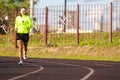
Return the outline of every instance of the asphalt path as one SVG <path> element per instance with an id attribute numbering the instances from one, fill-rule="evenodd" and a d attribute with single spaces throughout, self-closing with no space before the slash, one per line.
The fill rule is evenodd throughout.
<path id="1" fill-rule="evenodd" d="M 30 58 L 24 61 L 24 65 L 20 66 L 19 64 L 18 66 L 18 58 L 6 57 L 0 57 L 0 80 L 120 80 L 120 62 L 101 61 L 97 61 L 79 60 L 74 60 L 56 59 L 43 59 L 39 58 L 39 59 Z"/>

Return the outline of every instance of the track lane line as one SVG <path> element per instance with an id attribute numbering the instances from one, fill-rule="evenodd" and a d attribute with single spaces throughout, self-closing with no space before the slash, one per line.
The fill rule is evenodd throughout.
<path id="1" fill-rule="evenodd" d="M 29 63 L 25 63 L 33 66 L 35 66 L 39 67 L 39 69 L 25 74 L 15 77 L 8 79 L 9 80 L 14 80 L 22 78 L 32 74 L 34 74 L 43 70 L 44 68 L 45 67 L 41 66 L 35 64 Z"/>
<path id="2" fill-rule="evenodd" d="M 83 67 L 86 69 L 90 70 L 90 72 L 82 78 L 79 80 L 87 80 L 92 74 L 93 76 L 94 70 L 92 68 L 88 67 Z"/>
<path id="3" fill-rule="evenodd" d="M 91 71 L 82 78 L 79 80 L 86 80 L 91 76 L 94 74 L 94 69 L 93 69 L 89 67 L 85 66 L 82 68 L 89 69 L 87 70 Z M 64 63 L 58 63 L 54 62 L 44 61 L 45 62 L 56 64 L 64 65 L 69 66 L 79 67 L 79 65 L 72 64 Z"/>
<path id="4" fill-rule="evenodd" d="M 29 75 L 32 74 L 36 73 L 43 70 L 44 68 L 41 66 L 35 64 L 29 63 L 25 63 L 28 64 L 35 66 L 38 66 L 40 69 L 26 74 L 19 76 L 9 79 L 7 80 L 15 80 Z M 84 66 L 83 68 L 88 69 L 90 72 L 87 74 L 82 78 L 79 80 L 86 80 L 91 76 L 93 76 L 91 75 L 95 72 L 94 71 L 92 68 Z M 55 64 L 57 64 L 69 66 L 79 67 L 79 65 L 72 64 L 66 63 L 62 63 L 58 62 L 60 63 L 56 62 L 42 61 L 45 62 Z"/>
<path id="5" fill-rule="evenodd" d="M 55 64 L 63 65 L 68 66 L 79 67 L 79 65 L 77 65 L 66 63 L 55 62 L 43 61 L 45 62 Z"/>
<path id="6" fill-rule="evenodd" d="M 34 74 L 43 70 L 44 68 L 44 67 L 36 64 L 25 62 L 23 62 L 30 65 L 39 67 L 39 69 L 25 74 L 18 76 L 8 79 L 6 80 L 15 80 L 20 78 L 25 77 L 29 75 Z M 1 60 L 12 61 L 12 60 L 0 58 Z"/>
<path id="7" fill-rule="evenodd" d="M 95 65 L 108 67 L 114 67 L 114 66 L 110 64 L 106 64 L 98 63 L 100 64 L 95 64 Z"/>

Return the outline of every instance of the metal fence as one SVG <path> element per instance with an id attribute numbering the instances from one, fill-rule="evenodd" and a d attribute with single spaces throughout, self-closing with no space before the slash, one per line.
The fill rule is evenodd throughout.
<path id="1" fill-rule="evenodd" d="M 86 4 L 72 5 L 68 5 L 65 10 L 64 6 L 55 6 L 47 7 L 46 14 L 47 19 L 45 20 L 46 24 L 47 31 L 46 35 L 47 37 L 46 44 L 49 43 L 53 43 L 58 44 L 63 41 L 63 44 L 67 43 L 68 44 L 73 44 L 71 45 L 78 43 L 76 44 L 87 42 L 91 39 L 91 40 L 95 40 L 95 41 L 103 39 L 104 40 L 107 42 L 112 42 L 112 39 L 117 37 L 118 38 L 120 37 L 119 34 L 120 34 L 119 27 L 119 22 L 120 16 L 119 18 L 120 10 L 119 12 L 120 6 L 120 2 L 112 2 L 114 3 L 102 4 Z"/>
<path id="2" fill-rule="evenodd" d="M 61 45 L 71 45 L 80 44 L 85 45 L 89 43 L 90 42 L 94 44 L 96 44 L 96 41 L 100 42 L 99 41 L 103 40 L 106 42 L 104 43 L 112 42 L 114 38 L 120 38 L 120 1 L 116 2 L 114 2 L 106 4 L 85 4 L 71 5 L 67 5 L 67 7 L 61 6 L 50 6 L 43 9 L 37 8 L 39 9 L 34 9 L 34 18 L 36 18 L 36 20 L 34 20 L 34 28 L 31 30 L 33 31 L 31 34 L 30 43 L 34 45 L 34 46 L 38 45 L 42 45 L 46 46 L 48 45 L 52 46 Z"/>

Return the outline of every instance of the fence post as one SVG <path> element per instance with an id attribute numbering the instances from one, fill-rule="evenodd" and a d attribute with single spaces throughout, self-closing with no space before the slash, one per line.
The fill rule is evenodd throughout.
<path id="1" fill-rule="evenodd" d="M 76 15 L 76 43 L 79 44 L 79 4 L 77 4 L 77 8 Z"/>
<path id="2" fill-rule="evenodd" d="M 66 11 L 67 7 L 67 0 L 65 0 L 64 5 L 64 19 L 65 17 L 64 24 L 64 32 L 66 32 L 66 17 L 67 9 Z"/>
<path id="3" fill-rule="evenodd" d="M 110 20 L 109 33 L 109 41 L 111 44 L 112 40 L 112 1 L 110 4 Z"/>
<path id="4" fill-rule="evenodd" d="M 14 47 L 17 48 L 17 45 L 16 34 L 17 33 L 15 29 L 14 30 L 13 36 L 14 38 Z M 18 8 L 15 9 L 14 21 L 15 21 L 17 16 L 18 16 Z"/>
<path id="5" fill-rule="evenodd" d="M 44 33 L 44 45 L 46 48 L 47 44 L 47 33 L 48 21 L 48 7 L 46 7 L 45 10 L 45 20 Z"/>

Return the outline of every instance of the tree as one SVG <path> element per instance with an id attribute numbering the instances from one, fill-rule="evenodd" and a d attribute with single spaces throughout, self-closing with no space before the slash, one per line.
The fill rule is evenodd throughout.
<path id="1" fill-rule="evenodd" d="M 16 8 L 20 8 L 22 6 L 27 7 L 28 9 L 29 5 L 29 1 L 27 0 L 0 0 L 0 13 L 1 11 L 0 16 L 1 17 L 3 18 L 5 15 L 12 16 L 13 16 L 14 12 Z"/>
<path id="2" fill-rule="evenodd" d="M 11 26 L 14 27 L 15 19 L 15 13 L 16 9 L 19 9 L 21 7 L 27 7 L 28 9 L 29 5 L 29 1 L 27 0 L 0 0 L 0 18 L 4 19 L 3 20 L 3 21 L 7 22 L 7 25 L 5 25 L 7 29 L 11 28 Z M 5 20 L 6 15 L 8 18 L 8 20 Z"/>
<path id="3" fill-rule="evenodd" d="M 9 25 L 14 27 L 14 24 L 15 20 L 14 22 L 15 18 L 15 11 L 20 9 L 22 7 L 26 7 L 28 10 L 28 14 L 29 12 L 30 3 L 29 0 L 0 0 L 0 19 L 1 17 L 4 21 L 6 15 L 7 16 L 8 16 L 9 19 L 8 20 Z M 34 1 L 35 3 L 33 4 L 35 4 L 40 0 L 36 0 Z"/>

